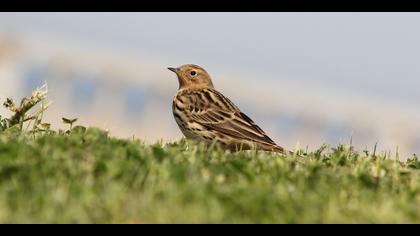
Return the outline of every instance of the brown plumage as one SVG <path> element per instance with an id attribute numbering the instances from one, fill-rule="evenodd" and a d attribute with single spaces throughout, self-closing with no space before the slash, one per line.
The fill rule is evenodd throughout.
<path id="1" fill-rule="evenodd" d="M 216 141 L 226 148 L 232 150 L 248 150 L 254 147 L 258 149 L 267 151 L 284 152 L 284 149 L 276 144 L 273 140 L 268 137 L 262 129 L 258 126 L 234 104 L 226 97 L 215 89 L 208 73 L 202 68 L 196 65 L 189 64 L 176 68 L 167 68 L 177 74 L 179 85 L 179 89 L 173 100 L 173 113 L 176 121 L 182 132 L 187 138 L 202 141 L 209 142 Z"/>

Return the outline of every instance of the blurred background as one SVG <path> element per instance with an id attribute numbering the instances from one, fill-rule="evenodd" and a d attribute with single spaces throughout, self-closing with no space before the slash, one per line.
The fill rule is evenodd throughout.
<path id="1" fill-rule="evenodd" d="M 53 102 L 46 115 L 46 121 L 52 123 L 54 128 L 64 128 L 60 117 L 79 118 L 78 124 L 106 129 L 114 136 L 125 138 L 134 136 L 150 143 L 158 140 L 173 141 L 183 137 L 172 116 L 171 103 L 178 87 L 176 76 L 165 68 L 190 63 L 201 65 L 212 75 L 216 88 L 225 94 L 258 123 L 278 143 L 290 149 L 299 143 L 301 147 L 315 150 L 324 142 L 333 145 L 352 142 L 360 150 L 371 150 L 377 142 L 378 149 L 395 153 L 398 147 L 402 159 L 411 154 L 420 152 L 420 40 L 420 13 L 0 13 L 0 100 L 10 96 L 18 100 L 47 81 L 49 89 L 49 100 Z M 0 115 L 7 115 L 7 111 L 0 107 Z"/>

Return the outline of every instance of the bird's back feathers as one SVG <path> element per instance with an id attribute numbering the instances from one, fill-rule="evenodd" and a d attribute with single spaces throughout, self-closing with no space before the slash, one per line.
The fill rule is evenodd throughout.
<path id="1" fill-rule="evenodd" d="M 258 149 L 280 152 L 284 152 L 283 148 L 279 146 L 270 138 L 266 134 L 254 121 L 245 114 L 224 95 L 212 88 L 188 88 L 179 90 L 173 101 L 173 113 L 178 124 L 185 135 L 194 138 L 200 137 L 204 140 L 216 140 L 231 149 L 237 149 L 241 147 L 244 149 L 250 149 L 254 145 Z"/>

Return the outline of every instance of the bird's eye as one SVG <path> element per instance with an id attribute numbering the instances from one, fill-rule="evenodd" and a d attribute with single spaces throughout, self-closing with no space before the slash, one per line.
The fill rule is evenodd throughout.
<path id="1" fill-rule="evenodd" d="M 197 74 L 196 71 L 191 71 L 190 74 L 191 76 L 195 76 Z"/>

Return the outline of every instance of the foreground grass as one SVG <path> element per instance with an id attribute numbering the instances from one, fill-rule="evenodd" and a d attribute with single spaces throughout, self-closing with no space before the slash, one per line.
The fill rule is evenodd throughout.
<path id="1" fill-rule="evenodd" d="M 189 145 L 188 151 L 184 142 L 164 146 L 160 145 L 146 146 L 137 141 L 113 139 L 97 129 L 90 129 L 86 132 L 63 135 L 54 134 L 44 135 L 35 139 L 18 137 L 12 138 L 0 134 L 0 223 L 343 223 L 420 223 L 420 163 L 416 160 L 403 163 L 357 153 L 345 146 L 322 152 L 316 152 L 298 160 L 292 156 L 285 157 L 273 154 L 246 152 L 231 154 L 215 148 L 208 150 L 203 146 Z"/>

